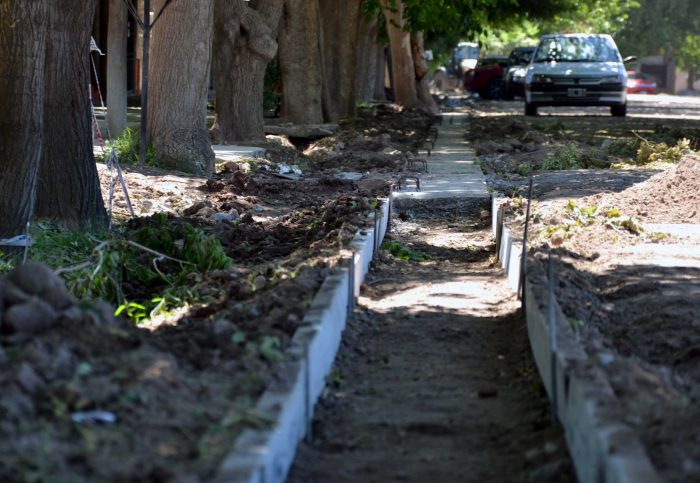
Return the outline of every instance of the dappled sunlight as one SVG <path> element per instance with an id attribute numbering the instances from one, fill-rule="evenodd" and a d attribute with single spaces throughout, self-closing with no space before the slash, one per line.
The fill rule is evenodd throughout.
<path id="1" fill-rule="evenodd" d="M 363 295 L 358 299 L 360 304 L 378 312 L 385 312 L 397 309 L 406 309 L 410 312 L 417 312 L 425 310 L 429 307 L 433 310 L 438 307 L 447 310 L 457 310 L 466 314 L 473 314 L 491 310 L 494 305 L 502 301 L 504 305 L 508 302 L 503 300 L 502 281 L 498 280 L 494 281 L 493 277 L 480 279 L 470 276 L 466 278 L 456 278 L 440 283 L 432 283 L 384 294 L 378 301 Z"/>

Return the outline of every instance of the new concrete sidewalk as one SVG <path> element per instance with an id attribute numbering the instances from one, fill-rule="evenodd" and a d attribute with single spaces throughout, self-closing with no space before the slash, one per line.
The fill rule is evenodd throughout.
<path id="1" fill-rule="evenodd" d="M 437 141 L 429 157 L 427 151 L 421 150 L 418 157 L 427 160 L 428 173 L 418 173 L 421 190 L 416 190 L 413 186 L 394 192 L 394 199 L 400 202 L 411 200 L 426 200 L 450 198 L 475 198 L 488 197 L 485 179 L 480 167 L 476 162 L 476 157 L 474 152 L 468 145 L 464 137 L 466 129 L 464 122 L 466 115 L 460 114 L 447 113 L 442 116 L 442 123 L 437 125 L 438 131 Z"/>

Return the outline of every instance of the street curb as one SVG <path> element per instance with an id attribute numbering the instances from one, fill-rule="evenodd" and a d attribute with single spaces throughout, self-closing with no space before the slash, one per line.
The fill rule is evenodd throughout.
<path id="1" fill-rule="evenodd" d="M 655 483 L 661 481 L 643 446 L 632 429 L 616 418 L 614 409 L 619 406 L 605 374 L 587 354 L 559 306 L 555 306 L 557 353 L 552 357 L 547 312 L 547 288 L 546 277 L 539 265 L 528 262 L 524 291 L 528 332 L 530 343 L 542 382 L 551 401 L 557 401 L 556 414 L 564 429 L 567 443 L 580 483 Z M 503 198 L 493 196 L 492 201 L 492 231 L 497 240 L 496 248 L 501 266 L 505 269 L 510 287 L 517 291 L 520 278 L 522 245 L 522 236 L 514 235 L 503 219 L 503 207 L 499 204 Z"/>
<path id="2" fill-rule="evenodd" d="M 269 429 L 247 429 L 235 440 L 233 448 L 220 465 L 216 475 L 211 481 L 218 483 L 230 482 L 241 483 L 283 483 L 293 462 L 298 444 L 308 434 L 316 402 L 324 389 L 326 376 L 330 373 L 346 323 L 349 305 L 359 293 L 360 287 L 369 269 L 374 253 L 378 249 L 387 230 L 389 219 L 389 200 L 381 199 L 382 205 L 377 212 L 377 220 L 369 214 L 369 221 L 375 225 L 357 232 L 349 247 L 355 255 L 353 268 L 347 267 L 340 269 L 325 279 L 304 318 L 304 325 L 296 331 L 287 354 L 287 360 L 277 365 L 275 381 L 268 387 L 256 404 L 255 411 L 272 423 Z M 350 301 L 351 282 L 353 297 Z"/>

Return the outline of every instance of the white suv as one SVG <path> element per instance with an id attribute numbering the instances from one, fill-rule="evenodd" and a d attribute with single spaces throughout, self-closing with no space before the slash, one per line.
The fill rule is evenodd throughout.
<path id="1" fill-rule="evenodd" d="M 631 57 L 623 61 L 612 37 L 608 35 L 574 34 L 556 34 L 543 36 L 527 68 L 525 79 L 525 115 L 537 115 L 538 106 L 610 106 L 612 116 L 625 116 L 627 104 L 626 92 L 627 76 L 624 63 L 636 59 Z"/>

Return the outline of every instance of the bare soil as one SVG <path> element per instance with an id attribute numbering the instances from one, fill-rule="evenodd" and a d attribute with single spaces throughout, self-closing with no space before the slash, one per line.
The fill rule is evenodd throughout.
<path id="1" fill-rule="evenodd" d="M 149 167 L 122 166 L 137 217 L 129 221 L 125 195 L 117 186 L 113 207 L 116 221 L 127 225 L 127 238 L 139 228 L 158 223 L 152 214 L 165 211 L 171 226 L 188 223 L 218 238 L 233 263 L 231 270 L 212 270 L 192 279 L 190 287 L 201 302 L 137 327 L 112 315 L 114 308 L 98 301 L 78 301 L 66 293 L 62 280 L 40 265 L 32 265 L 0 281 L 0 481 L 202 481 L 211 477 L 239 431 L 247 427 L 263 427 L 269 423 L 251 409 L 275 373 L 275 363 L 284 358 L 284 352 L 323 279 L 339 262 L 339 252 L 367 222 L 363 216 L 375 206 L 377 197 L 387 196 L 392 177 L 427 133 L 429 117 L 380 105 L 305 155 L 286 140 L 277 138 L 266 143 L 271 159 L 221 164 L 215 176 L 205 179 Z M 162 288 L 126 283 L 122 288 L 128 300 L 142 300 L 157 295 Z M 100 173 L 105 201 L 111 173 L 101 164 Z M 279 166 L 299 164 L 305 174 L 297 177 Z M 361 171 L 361 179 L 349 179 L 336 174 Z"/>
<path id="2" fill-rule="evenodd" d="M 492 265 L 493 241 L 486 217 L 482 216 L 489 203 L 479 200 L 419 206 L 397 213 L 389 241 L 426 258 L 422 261 L 404 261 L 383 250 L 368 276 L 357 308 L 345 334 L 328 389 L 317 408 L 312 441 L 302 445 L 288 481 L 295 483 L 416 481 L 464 482 L 575 481 L 560 428 L 552 425 L 548 402 L 536 373 L 519 304 L 504 281 L 501 270 Z"/>
<path id="3" fill-rule="evenodd" d="M 535 171 L 533 175 L 533 201 L 529 240 L 532 272 L 543 276 L 550 251 L 557 257 L 556 284 L 557 300 L 575 328 L 592 362 L 598 364 L 607 374 L 618 401 L 617 413 L 620 420 L 635 430 L 664 481 L 700 481 L 700 448 L 697 429 L 700 422 L 697 357 L 700 340 L 696 337 L 700 303 L 700 254 L 697 249 L 697 238 L 650 228 L 650 224 L 698 224 L 698 176 L 700 157 L 689 155 L 665 169 Z M 557 134 L 547 136 L 536 151 L 545 154 L 549 147 L 571 143 L 582 150 L 604 149 L 608 136 L 631 141 L 636 138 L 682 134 L 696 143 L 697 121 L 666 120 L 660 128 L 656 119 L 633 118 L 622 121 L 608 118 L 551 117 L 535 121 L 496 116 L 485 118 L 485 126 L 496 125 L 495 132 L 530 132 L 532 122 L 544 122 L 564 125 Z M 492 186 L 514 197 L 507 202 L 508 222 L 517 229 L 522 229 L 525 220 L 527 176 L 518 168 L 527 155 L 512 151 L 502 156 L 486 153 L 482 164 L 486 172 L 492 174 Z M 481 122 L 483 113 L 476 113 L 473 122 Z"/>

